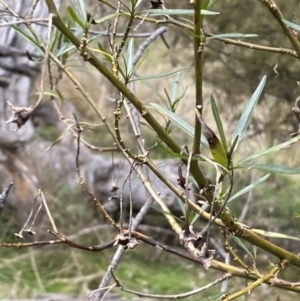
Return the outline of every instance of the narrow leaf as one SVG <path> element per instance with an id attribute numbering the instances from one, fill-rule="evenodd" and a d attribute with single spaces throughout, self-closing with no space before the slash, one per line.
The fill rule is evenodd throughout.
<path id="1" fill-rule="evenodd" d="M 174 76 L 173 81 L 171 86 L 170 97 L 171 104 L 172 106 L 177 99 L 178 89 L 178 88 L 180 81 L 182 73 L 180 72 Z"/>
<path id="2" fill-rule="evenodd" d="M 198 218 L 199 220 L 200 215 L 197 213 L 196 213 L 190 223 L 190 225 L 193 225 L 197 220 Z"/>
<path id="3" fill-rule="evenodd" d="M 44 57 L 44 52 L 41 50 L 36 41 L 34 37 L 29 31 L 23 30 L 20 28 L 14 25 L 11 25 L 12 28 L 26 40 L 32 44 Z M 7 20 L 4 21 L 8 22 Z"/>
<path id="4" fill-rule="evenodd" d="M 132 79 L 131 82 L 133 81 L 137 81 L 142 79 L 143 80 L 155 79 L 169 76 L 170 75 L 175 74 L 182 71 L 187 69 L 191 67 L 189 66 L 185 67 L 184 67 L 172 70 L 172 71 L 167 72 L 153 75 L 146 76 L 141 78 L 142 77 Z"/>
<path id="5" fill-rule="evenodd" d="M 106 15 L 103 17 L 94 21 L 98 24 L 111 19 L 116 17 L 122 14 L 120 13 L 115 13 L 107 15 Z"/>
<path id="6" fill-rule="evenodd" d="M 232 144 L 238 135 L 239 136 L 234 150 L 233 151 L 232 156 L 233 156 L 239 146 L 241 141 L 242 141 L 247 128 L 250 122 L 250 120 L 252 116 L 253 111 L 257 103 L 265 85 L 266 81 L 266 76 L 264 76 L 261 81 L 257 88 L 251 97 L 244 110 L 241 116 L 237 126 L 233 134 L 232 140 Z"/>
<path id="7" fill-rule="evenodd" d="M 207 125 L 202 118 L 198 110 L 195 110 L 198 121 L 201 123 L 201 127 L 203 134 L 206 138 L 209 144 L 210 151 L 215 161 L 216 162 L 220 164 L 226 168 L 228 168 L 228 159 L 226 151 L 216 135 L 215 134 Z"/>
<path id="8" fill-rule="evenodd" d="M 154 9 L 148 9 L 150 10 L 145 10 L 137 13 L 140 14 L 145 14 L 149 13 L 149 15 L 154 16 L 174 15 L 194 15 L 194 10 L 192 9 L 158 9 L 152 10 Z M 201 10 L 201 14 L 204 15 L 216 15 L 220 14 L 219 12 L 215 12 L 206 10 Z"/>
<path id="9" fill-rule="evenodd" d="M 253 155 L 248 157 L 237 164 L 237 167 L 241 165 L 248 164 L 249 164 L 250 161 L 256 160 L 265 156 L 268 156 L 282 150 L 292 146 L 295 143 L 299 140 L 300 140 L 300 135 L 298 135 L 288 141 L 285 142 L 274 146 L 257 153 Z"/>
<path id="10" fill-rule="evenodd" d="M 186 212 L 186 210 L 183 202 L 180 198 L 176 197 L 176 200 L 179 207 L 183 216 L 185 216 Z"/>
<path id="11" fill-rule="evenodd" d="M 300 31 L 300 25 L 293 23 L 284 19 L 281 20 L 287 25 L 293 29 L 297 31 Z"/>
<path id="12" fill-rule="evenodd" d="M 135 5 L 135 8 L 137 8 L 143 0 L 138 0 Z"/>
<path id="13" fill-rule="evenodd" d="M 150 84 L 147 80 L 143 80 L 143 78 L 136 73 L 135 72 L 135 77 L 136 77 L 140 78 L 141 82 L 147 87 L 160 99 L 161 99 L 164 104 L 167 105 L 167 102 L 166 101 L 154 86 Z"/>
<path id="14" fill-rule="evenodd" d="M 109 62 L 112 62 L 113 59 L 111 55 L 110 54 L 103 45 L 99 42 L 97 43 L 98 47 L 99 50 L 101 54 L 102 53 Z"/>
<path id="15" fill-rule="evenodd" d="M 220 0 L 210 0 L 209 4 L 207 8 L 210 9 Z"/>
<path id="16" fill-rule="evenodd" d="M 76 0 L 77 4 L 78 7 L 81 15 L 82 20 L 87 21 L 87 13 L 86 9 L 85 2 L 84 0 Z"/>
<path id="17" fill-rule="evenodd" d="M 134 50 L 134 40 L 135 39 L 131 38 L 128 44 L 127 53 L 126 63 L 127 67 L 127 75 L 129 78 L 132 71 L 134 66 L 133 67 Z"/>
<path id="18" fill-rule="evenodd" d="M 253 257 L 252 253 L 251 253 L 243 242 L 240 238 L 233 235 L 232 236 L 232 237 L 237 244 L 245 251 L 251 256 L 252 259 Z"/>
<path id="19" fill-rule="evenodd" d="M 154 109 L 171 120 L 172 122 L 182 130 L 192 137 L 194 137 L 194 128 L 189 124 L 182 119 L 176 114 L 163 107 L 159 105 L 154 103 L 150 103 L 149 106 L 149 107 Z M 201 143 L 205 148 L 209 149 L 209 145 L 207 139 L 201 135 Z"/>
<path id="20" fill-rule="evenodd" d="M 265 181 L 270 175 L 271 174 L 268 174 L 258 179 L 256 182 L 252 183 L 239 191 L 235 194 L 229 198 L 228 203 L 236 199 L 252 190 L 259 184 Z"/>
<path id="21" fill-rule="evenodd" d="M 76 23 L 82 28 L 84 29 L 85 28 L 85 24 L 84 23 L 77 15 L 74 9 L 70 6 L 69 5 L 67 9 L 68 11 L 70 16 L 75 22 Z"/>
<path id="22" fill-rule="evenodd" d="M 258 37 L 258 35 L 256 34 L 250 34 L 234 33 L 226 33 L 224 34 L 219 34 L 208 37 L 207 36 L 207 40 L 215 39 L 226 38 L 231 38 L 229 39 L 238 38 L 245 38 L 254 37 Z"/>
<path id="23" fill-rule="evenodd" d="M 237 168 L 235 165 L 234 169 L 255 169 L 262 170 L 274 173 L 283 174 L 300 174 L 300 169 L 291 167 L 287 167 L 279 165 L 273 164 L 255 164 L 257 165 L 249 164 L 250 165 L 245 164 L 243 165 L 239 165 Z"/>
<path id="24" fill-rule="evenodd" d="M 182 155 L 178 153 L 173 152 L 170 148 L 160 141 L 158 139 L 157 143 L 159 148 L 164 152 L 170 156 L 174 158 L 183 159 L 183 160 L 187 160 L 190 158 L 186 155 Z M 203 159 L 199 157 L 192 157 L 192 161 L 203 161 Z M 197 186 L 197 185 L 195 182 L 194 184 Z"/>
<path id="25" fill-rule="evenodd" d="M 226 138 L 224 132 L 223 127 L 218 110 L 215 100 L 213 95 L 211 95 L 211 106 L 214 118 L 220 135 L 222 143 L 224 149 L 227 150 L 227 145 Z"/>
<path id="26" fill-rule="evenodd" d="M 275 238 L 286 239 L 291 240 L 295 240 L 300 241 L 300 238 L 293 236 L 286 235 L 281 233 L 274 232 L 261 230 L 259 229 L 250 229 L 254 232 L 263 236 Z"/>

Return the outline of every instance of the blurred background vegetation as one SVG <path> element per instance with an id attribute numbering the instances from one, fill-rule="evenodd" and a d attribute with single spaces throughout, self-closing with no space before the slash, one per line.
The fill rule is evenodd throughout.
<path id="1" fill-rule="evenodd" d="M 291 57 L 236 47 L 213 40 L 207 44 L 204 57 L 204 87 L 205 103 L 208 103 L 210 94 L 214 94 L 223 120 L 226 126 L 225 133 L 231 133 L 247 100 L 264 74 L 268 76 L 267 83 L 251 124 L 240 154 L 250 153 L 288 139 L 290 133 L 298 130 L 298 124 L 291 110 L 300 91 L 297 84 L 299 80 L 298 61 Z M 29 297 L 46 292 L 59 291 L 86 295 L 91 289 L 95 289 L 112 255 L 111 249 L 100 253 L 89 253 L 60 246 L 47 247 L 23 250 L 0 249 L 0 298 Z M 116 274 L 122 281 L 124 285 L 137 290 L 143 287 L 145 292 L 173 294 L 190 290 L 202 285 L 215 277 L 219 272 L 213 271 L 205 272 L 203 268 L 192 263 L 183 262 L 158 250 L 154 252 L 146 246 L 141 246 L 142 250 L 128 252 Z M 299 186 L 300 176 L 287 176 L 271 175 L 265 185 L 257 187 L 251 196 L 251 206 L 244 222 L 254 228 L 280 232 L 299 237 L 297 222 L 293 215 L 300 211 Z M 246 41 L 269 46 L 290 48 L 289 42 L 268 11 L 259 1 L 218 1 L 213 10 L 221 12 L 218 16 L 207 17 L 204 26 L 205 30 L 214 33 L 225 33 L 234 32 L 259 34 Z M 66 235 L 71 235 L 89 226 L 90 231 L 84 235 L 77 235 L 80 242 L 93 245 L 101 243 L 112 237 L 112 233 L 103 221 L 103 227 L 98 227 L 100 218 L 92 204 L 90 208 L 75 200 L 83 200 L 86 196 L 79 190 L 75 191 L 62 184 L 56 198 L 51 201 L 51 206 L 55 208 L 57 224 L 63 228 Z M 183 30 L 170 26 L 165 37 L 170 46 L 168 50 L 160 39 L 151 45 L 149 54 L 138 72 L 144 75 L 154 74 L 189 65 L 193 60 L 193 39 Z M 93 69 L 87 66 L 78 55 L 74 54 L 69 63 L 88 91 L 97 101 L 97 105 L 104 107 L 109 121 L 115 106 L 108 98 L 116 96 L 116 91 Z M 182 74 L 178 89 L 185 95 L 178 108 L 178 112 L 187 121 L 192 123 L 193 109 L 188 104 L 194 100 L 193 73 L 191 68 Z M 99 122 L 91 111 L 86 109 L 77 92 L 67 80 L 63 79 L 59 84 L 59 88 L 67 101 L 72 102 L 82 120 L 92 123 Z M 6 214 L 1 217 L 1 241 L 12 241 L 12 233 L 17 232 L 18 222 L 12 210 L 10 215 Z M 242 300 L 274 300 L 277 293 L 285 300 L 294 300 L 295 296 L 289 292 L 280 292 L 263 286 L 250 297 Z M 300 23 L 300 18 L 293 13 L 300 11 L 300 3 L 296 0 L 276 0 L 286 19 Z M 298 145 L 284 151 L 284 155 L 273 158 L 277 163 L 299 168 L 300 158 Z M 87 133 L 87 140 L 100 146 L 111 146 L 112 140 L 100 127 Z M 162 103 L 161 99 L 155 95 L 147 83 L 139 82 L 136 87 L 137 93 L 145 103 L 155 102 Z M 258 171 L 238 174 L 233 189 L 238 190 L 263 175 Z M 150 84 L 165 98 L 175 77 L 171 76 L 162 80 L 151 80 Z M 171 244 L 175 242 L 167 230 L 163 231 L 158 227 L 146 226 L 145 232 L 159 240 L 164 240 Z M 113 11 L 100 2 L 86 1 L 90 11 L 95 13 L 95 18 L 99 18 Z M 231 205 L 238 218 L 249 196 L 245 194 Z M 51 129 L 39 125 L 38 129 L 41 136 L 52 141 L 58 136 Z M 189 8 L 188 1 L 177 1 L 165 0 L 166 8 Z M 299 241 L 281 240 L 282 245 L 295 253 L 299 252 Z M 144 23 L 138 27 L 137 32 L 152 32 L 157 25 Z M 150 129 L 144 128 L 148 147 L 156 141 Z M 291 281 L 297 281 L 298 275 L 294 268 L 287 268 L 283 273 L 288 273 Z M 190 138 L 175 132 L 174 135 L 181 144 L 190 144 Z M 214 128 L 209 105 L 204 108 L 207 123 Z M 97 31 L 107 30 L 109 21 L 93 27 Z M 264 253 L 258 250 L 259 257 L 264 267 L 270 266 L 270 262 L 265 262 Z M 65 10 L 67 5 L 72 5 L 72 1 L 64 1 L 62 9 L 66 20 L 70 20 Z M 155 156 L 164 158 L 165 154 L 158 149 Z M 101 43 L 107 46 L 107 37 L 100 37 Z M 240 280 L 235 285 L 245 285 L 246 280 Z M 130 130 L 123 134 L 130 141 Z M 64 216 L 59 216 L 60 208 L 64 208 Z M 143 1 L 144 8 L 149 8 L 148 1 Z M 187 300 L 197 300 L 198 297 L 192 297 Z M 277 65 L 277 74 L 273 69 Z"/>

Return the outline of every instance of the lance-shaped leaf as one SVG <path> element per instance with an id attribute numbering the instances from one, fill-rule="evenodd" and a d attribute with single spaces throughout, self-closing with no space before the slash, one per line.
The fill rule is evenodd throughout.
<path id="1" fill-rule="evenodd" d="M 263 236 L 275 238 L 291 240 L 295 240 L 300 241 L 300 238 L 293 236 L 287 235 L 280 233 L 268 231 L 257 229 L 252 229 L 253 232 Z"/>
<path id="2" fill-rule="evenodd" d="M 223 34 L 219 34 L 208 37 L 207 36 L 207 40 L 216 39 L 222 39 L 220 38 L 224 39 L 226 38 L 230 39 L 239 38 L 243 38 L 256 37 L 259 35 L 255 34 L 250 34 L 234 33 L 227 33 Z"/>
<path id="3" fill-rule="evenodd" d="M 85 21 L 87 20 L 87 16 L 86 5 L 84 0 L 76 0 L 78 8 L 80 12 L 82 20 Z"/>
<path id="4" fill-rule="evenodd" d="M 252 259 L 253 257 L 253 255 L 246 246 L 242 240 L 241 238 L 240 240 L 240 238 L 233 235 L 232 236 L 233 240 L 245 251 L 251 256 Z"/>
<path id="5" fill-rule="evenodd" d="M 224 149 L 227 150 L 227 145 L 226 138 L 224 132 L 223 127 L 219 113 L 215 100 L 213 95 L 211 95 L 211 106 L 213 114 L 221 139 Z"/>
<path id="6" fill-rule="evenodd" d="M 127 52 L 126 64 L 127 66 L 127 76 L 131 77 L 130 76 L 130 75 L 134 67 L 133 65 L 134 51 L 134 39 L 132 38 L 129 43 L 128 45 Z"/>
<path id="7" fill-rule="evenodd" d="M 231 143 L 233 143 L 238 135 L 238 139 L 232 154 L 232 157 L 238 148 L 243 138 L 247 128 L 250 122 L 250 120 L 252 116 L 253 111 L 256 105 L 263 90 L 264 86 L 266 82 L 266 76 L 264 76 L 261 81 L 259 85 L 251 97 L 244 110 L 241 116 L 237 126 L 233 134 L 232 141 Z"/>
<path id="8" fill-rule="evenodd" d="M 245 164 L 243 165 L 239 165 L 237 168 L 236 166 L 233 168 L 238 169 L 255 169 L 262 170 L 275 173 L 282 174 L 300 174 L 300 169 L 296 168 L 283 166 L 275 164 Z"/>
<path id="9" fill-rule="evenodd" d="M 136 78 L 131 80 L 131 82 L 133 81 L 144 80 L 155 79 L 164 77 L 181 72 L 191 67 L 189 66 L 185 67 L 184 67 L 172 70 L 168 72 L 161 73 L 147 76 Z"/>
<path id="10" fill-rule="evenodd" d="M 266 149 L 248 157 L 238 163 L 235 167 L 240 168 L 240 166 L 242 166 L 249 165 L 251 161 L 259 159 L 265 156 L 268 156 L 282 150 L 292 146 L 294 144 L 299 140 L 300 140 L 300 135 L 298 135 L 288 141 L 285 142 Z"/>
<path id="11" fill-rule="evenodd" d="M 147 13 L 151 15 L 152 16 L 156 16 L 175 15 L 194 15 L 194 10 L 192 9 L 158 9 L 152 10 L 154 9 L 148 9 L 150 10 L 146 10 L 138 12 L 137 14 L 145 14 Z M 216 15 L 221 14 L 218 12 L 210 11 L 206 10 L 201 10 L 201 15 Z"/>
<path id="12" fill-rule="evenodd" d="M 209 148 L 214 160 L 226 168 L 228 168 L 228 159 L 226 151 L 221 143 L 215 134 L 205 123 L 197 109 L 195 109 L 198 121 L 201 123 L 202 131 L 209 144 Z"/>
<path id="13" fill-rule="evenodd" d="M 228 203 L 238 198 L 246 193 L 247 193 L 252 190 L 259 184 L 265 181 L 270 175 L 271 174 L 267 174 L 259 179 L 255 182 L 245 187 L 229 198 Z"/>
<path id="14" fill-rule="evenodd" d="M 159 105 L 154 103 L 150 103 L 149 107 L 154 109 L 158 112 L 170 119 L 173 123 L 185 132 L 192 137 L 194 137 L 194 128 L 189 124 L 182 119 L 176 114 L 165 108 Z M 201 143 L 205 148 L 209 149 L 209 145 L 207 140 L 206 138 L 201 136 Z"/>
<path id="15" fill-rule="evenodd" d="M 300 31 L 300 25 L 293 23 L 284 19 L 281 20 L 287 25 L 293 29 L 297 31 Z"/>

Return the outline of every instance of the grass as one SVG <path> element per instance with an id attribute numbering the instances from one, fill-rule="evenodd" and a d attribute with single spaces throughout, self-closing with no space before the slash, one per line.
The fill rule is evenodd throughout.
<path id="1" fill-rule="evenodd" d="M 37 249 L 20 249 L 16 250 L 8 249 L 0 249 L 1 256 L 0 265 L 1 273 L 0 280 L 0 298 L 13 298 L 18 296 L 27 297 L 32 297 L 37 294 L 48 292 L 56 292 L 87 295 L 90 290 L 96 289 L 99 282 L 110 261 L 113 250 L 109 250 L 99 253 L 93 253 L 82 251 L 60 246 L 50 246 Z M 166 254 L 158 255 L 158 259 L 152 262 L 153 254 L 160 251 L 153 251 L 153 248 L 140 245 L 136 250 L 125 252 L 124 258 L 115 273 L 118 278 L 125 287 L 138 291 L 161 294 L 176 294 L 194 289 L 213 279 L 213 274 L 202 279 L 198 277 L 205 275 L 203 268 L 194 264 L 181 261 L 175 257 Z"/>
<path id="2" fill-rule="evenodd" d="M 0 298 L 29 298 L 41 294 L 54 292 L 59 293 L 76 294 L 86 296 L 97 287 L 112 258 L 115 248 L 98 253 L 83 251 L 70 248 L 66 246 L 58 245 L 34 248 L 0 248 Z M 220 272 L 212 270 L 207 271 L 201 266 L 181 259 L 165 252 L 141 243 L 135 250 L 126 251 L 120 265 L 115 271 L 115 275 L 125 288 L 147 293 L 160 294 L 177 294 L 186 292 L 205 285 L 221 276 Z M 68 227 L 67 219 L 58 214 L 55 218 L 60 220 L 59 225 L 67 233 L 77 233 L 81 229 L 92 225 L 99 224 L 99 220 L 92 219 L 92 211 L 83 211 L 78 209 L 72 218 L 74 222 Z M 264 300 L 264 298 L 271 298 L 275 299 L 278 294 L 288 301 L 296 299 L 294 294 L 263 285 L 252 293 L 249 300 Z M 82 236 L 78 236 L 77 241 L 85 245 L 95 245 L 109 240 L 117 234 L 108 228 Z M 60 208 L 67 208 L 67 215 L 72 215 L 73 209 L 77 206 L 70 207 L 73 202 L 76 191 L 72 194 L 66 186 L 62 186 L 60 192 L 60 198 L 64 200 Z M 198 295 L 187 298 L 187 300 L 200 300 L 219 293 L 221 286 L 217 286 L 211 290 L 205 291 Z M 270 270 L 270 265 L 263 252 L 258 250 L 258 266 L 261 272 Z M 229 281 L 229 290 L 233 292 L 246 285 L 250 281 L 236 278 Z M 285 279 L 290 279 L 297 281 L 298 273 L 294 268 L 288 268 L 280 275 Z M 15 232 L 16 223 L 12 223 L 9 232 L 1 227 L 2 241 L 12 241 L 11 233 Z M 298 184 L 285 177 L 281 184 L 289 184 L 291 195 Z M 132 299 L 133 295 L 114 289 L 125 297 Z M 276 197 L 272 195 L 272 199 L 275 203 L 283 196 L 279 193 Z M 265 203 L 269 199 L 268 190 L 265 190 Z M 285 222 L 284 216 L 278 216 L 278 221 Z M 162 236 L 154 238 L 162 241 Z M 249 218 L 254 218 L 255 212 Z M 178 246 L 177 239 L 174 244 Z M 274 258 L 273 263 L 278 261 Z"/>

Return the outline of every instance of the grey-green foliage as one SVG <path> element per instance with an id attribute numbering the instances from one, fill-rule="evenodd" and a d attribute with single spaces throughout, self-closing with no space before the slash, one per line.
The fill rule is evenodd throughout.
<path id="1" fill-rule="evenodd" d="M 256 85 L 258 79 L 264 75 L 268 75 L 268 81 L 264 90 L 266 94 L 274 96 L 276 100 L 276 104 L 270 114 L 275 114 L 277 121 L 275 124 L 271 122 L 267 124 L 267 128 L 272 131 L 278 131 L 279 124 L 283 122 L 289 122 L 290 129 L 292 124 L 292 119 L 288 118 L 286 114 L 280 114 L 279 104 L 286 102 L 293 104 L 298 94 L 296 83 L 298 79 L 298 65 L 296 59 L 285 55 L 275 54 L 227 45 L 218 42 L 212 41 L 207 46 L 208 49 L 206 60 L 206 65 L 211 67 L 205 69 L 205 79 L 225 91 L 229 97 L 225 100 L 234 103 L 238 103 L 244 93 L 253 90 Z M 271 15 L 268 9 L 259 1 L 243 1 L 235 0 L 233 1 L 219 1 L 213 9 L 217 11 L 222 11 L 222 14 L 215 18 L 212 23 L 206 24 L 207 29 L 216 33 L 229 32 L 255 33 L 260 36 L 245 41 L 267 46 L 288 48 L 292 49 L 291 45 L 277 21 Z M 279 0 L 275 2 L 280 8 L 286 19 L 291 20 L 295 11 L 299 10 L 300 6 L 299 1 L 295 0 Z M 278 77 L 273 70 L 273 69 L 278 62 Z M 217 60 L 222 63 L 213 64 Z M 227 21 L 230 14 L 231 22 Z M 289 117 L 294 116 L 290 113 Z"/>
<path id="2" fill-rule="evenodd" d="M 256 87 L 258 80 L 267 74 L 268 80 L 263 93 L 273 96 L 273 104 L 269 114 L 274 117 L 264 121 L 264 131 L 268 131 L 271 136 L 270 140 L 277 138 L 286 137 L 288 132 L 297 130 L 298 125 L 291 110 L 283 113 L 281 105 L 286 103 L 292 106 L 299 93 L 296 83 L 299 79 L 298 72 L 298 61 L 294 58 L 289 56 L 237 47 L 212 40 L 206 44 L 204 64 L 204 80 L 213 84 L 214 88 L 219 88 L 224 91 L 226 96 L 221 103 L 220 110 L 226 110 L 229 104 L 235 105 L 241 103 L 244 96 L 252 93 Z M 219 34 L 237 32 L 245 34 L 257 34 L 258 37 L 243 39 L 244 41 L 267 46 L 293 49 L 289 41 L 278 23 L 261 1 L 246 1 L 235 0 L 231 1 L 218 1 L 212 10 L 222 12 L 213 18 L 205 18 L 204 29 L 208 32 Z M 293 14 L 300 10 L 300 3 L 296 0 L 279 0 L 275 2 L 281 10 L 285 19 L 299 23 L 296 16 L 293 21 Z M 189 43 L 192 48 L 192 39 L 183 32 L 178 31 L 173 35 L 180 35 L 179 42 Z M 165 0 L 167 7 L 178 8 L 186 8 L 186 4 L 177 2 L 176 4 Z M 263 121 L 256 118 L 251 126 L 258 131 Z M 230 112 L 226 119 L 238 119 L 239 112 Z M 273 70 L 276 65 L 279 76 Z M 263 97 L 261 101 L 269 101 L 267 97 Z"/>

